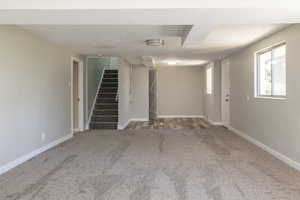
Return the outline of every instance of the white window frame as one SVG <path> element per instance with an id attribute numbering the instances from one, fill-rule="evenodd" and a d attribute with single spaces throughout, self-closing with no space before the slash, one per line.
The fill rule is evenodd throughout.
<path id="1" fill-rule="evenodd" d="M 285 45 L 287 49 L 287 45 L 286 41 L 281 41 L 281 42 L 274 44 L 265 48 L 259 50 L 254 53 L 254 96 L 255 98 L 264 99 L 284 100 L 288 99 L 287 98 L 287 77 L 286 78 L 286 93 L 284 96 L 280 95 L 260 95 L 259 92 L 259 80 L 258 75 L 259 71 L 258 69 L 259 67 L 258 56 L 273 49 L 277 48 L 284 45 Z M 285 52 L 285 61 L 286 63 L 287 56 Z M 287 71 L 285 74 L 286 77 L 287 75 Z M 286 66 L 287 68 L 287 65 Z"/>

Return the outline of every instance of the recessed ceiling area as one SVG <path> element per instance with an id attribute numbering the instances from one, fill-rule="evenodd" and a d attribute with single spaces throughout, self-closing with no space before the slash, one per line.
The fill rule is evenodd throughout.
<path id="1" fill-rule="evenodd" d="M 127 50 L 131 51 L 135 49 L 141 50 L 144 49 L 151 49 L 151 47 L 145 45 L 144 41 L 150 39 L 161 39 L 165 40 L 165 48 L 181 46 L 181 38 L 186 26 L 184 25 L 133 25 L 22 25 L 23 28 L 34 33 L 46 38 L 50 41 L 66 46 L 84 54 L 96 54 L 107 51 L 108 53 L 112 52 L 116 52 L 118 53 Z"/>
<path id="2" fill-rule="evenodd" d="M 289 25 L 270 24 L 272 25 L 224 25 L 219 27 L 212 30 L 203 41 L 198 44 L 198 47 L 202 49 L 207 49 L 222 50 L 238 48 L 245 46 L 254 42 L 269 35 L 282 29 Z"/>
<path id="3" fill-rule="evenodd" d="M 57 1 L 33 0 L 28 1 L 8 0 L 2 0 L 0 6 L 1 4 L 2 9 L 71 9 L 113 9 L 111 8 L 120 9 L 127 9 L 156 8 L 160 9 L 165 8 L 246 8 L 250 7 L 267 8 L 271 7 L 274 8 L 279 8 L 286 7 L 286 3 L 292 6 L 300 5 L 297 1 L 291 0 L 282 1 L 266 0 L 244 0 L 242 5 L 239 0 L 229 0 L 225 1 L 213 0 L 208 1 L 202 0 L 177 1 L 172 0 L 168 0 L 160 1 L 154 0 L 150 1 L 146 0 L 138 0 L 140 1 L 132 0 L 123 1 L 117 0 L 113 0 L 102 2 L 97 1 L 93 0 L 79 1 L 69 1 L 65 0 Z"/>
<path id="4" fill-rule="evenodd" d="M 258 40 L 278 31 L 288 26 L 284 24 L 269 24 L 267 25 L 224 25 L 216 27 L 206 27 L 187 25 L 21 25 L 22 28 L 51 42 L 72 49 L 76 52 L 83 55 L 97 55 L 120 56 L 126 59 L 133 64 L 143 64 L 143 58 L 147 57 L 151 57 L 153 66 L 165 66 L 171 64 L 180 66 L 197 65 L 201 65 L 211 60 L 223 58 L 235 51 Z M 164 46 L 149 46 L 144 43 L 149 39 L 159 39 L 164 40 Z"/>

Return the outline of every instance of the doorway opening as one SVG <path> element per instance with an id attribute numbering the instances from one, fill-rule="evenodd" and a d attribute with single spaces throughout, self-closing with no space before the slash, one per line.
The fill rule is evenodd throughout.
<path id="1" fill-rule="evenodd" d="M 83 131 L 84 130 L 83 126 L 84 122 L 83 115 L 83 64 L 79 59 L 72 57 L 71 60 L 71 123 L 72 133 L 77 132 Z"/>
<path id="2" fill-rule="evenodd" d="M 150 69 L 149 72 L 149 121 L 152 122 L 157 118 L 157 70 L 155 69 Z"/>

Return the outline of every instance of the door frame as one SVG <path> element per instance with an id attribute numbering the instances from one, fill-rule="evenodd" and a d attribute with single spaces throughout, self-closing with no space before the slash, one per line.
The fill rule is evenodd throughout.
<path id="1" fill-rule="evenodd" d="M 221 61 L 221 118 L 223 126 L 228 127 L 230 126 L 230 68 L 230 63 L 229 59 L 225 59 Z M 227 75 L 228 77 L 226 78 L 228 82 L 226 88 L 223 83 L 225 82 L 223 77 Z M 226 108 L 225 103 L 226 102 L 224 102 L 226 98 L 228 98 L 229 99 L 228 101 L 229 101 L 227 106 L 229 107 L 227 108 Z M 225 109 L 227 109 L 228 114 L 227 118 L 229 119 L 225 119 L 225 113 L 224 115 Z M 228 88 L 229 97 L 227 97 L 225 95 L 227 88 Z M 226 72 L 225 71 L 223 68 L 224 65 L 226 65 L 228 71 Z M 226 74 L 224 73 L 228 73 Z"/>
<path id="2" fill-rule="evenodd" d="M 71 59 L 71 79 L 70 83 L 71 93 L 71 129 L 72 135 L 74 132 L 83 131 L 84 131 L 84 101 L 83 103 L 84 95 L 84 77 L 83 62 L 79 59 L 75 57 L 72 56 Z M 74 61 L 78 63 L 78 84 L 79 88 L 78 89 L 80 101 L 79 101 L 78 120 L 78 129 L 74 129 L 73 126 L 73 103 L 74 105 L 73 96 L 73 86 L 74 88 L 73 82 L 74 84 L 73 75 L 73 70 L 74 68 L 73 63 Z"/>

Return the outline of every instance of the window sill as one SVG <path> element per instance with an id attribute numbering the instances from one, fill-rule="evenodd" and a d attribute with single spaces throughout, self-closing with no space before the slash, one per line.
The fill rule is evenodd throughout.
<path id="1" fill-rule="evenodd" d="M 267 99 L 272 100 L 287 100 L 287 97 L 282 97 L 268 96 L 255 96 L 256 99 L 264 99 L 269 100 Z"/>

